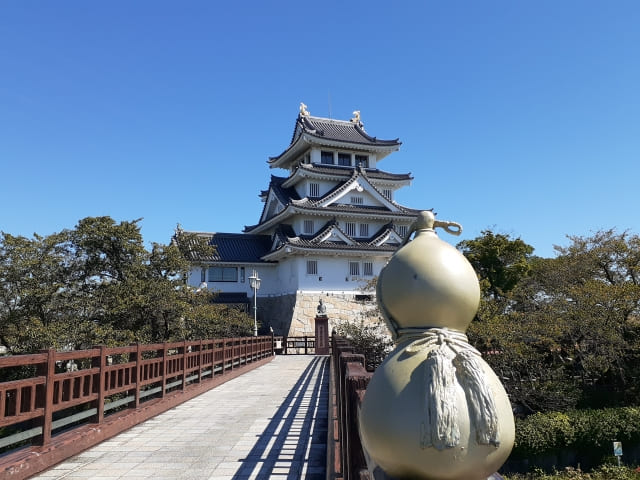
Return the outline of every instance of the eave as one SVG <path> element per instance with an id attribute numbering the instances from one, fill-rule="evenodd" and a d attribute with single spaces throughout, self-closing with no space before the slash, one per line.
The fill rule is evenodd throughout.
<path id="1" fill-rule="evenodd" d="M 289 188 L 294 186 L 304 179 L 336 181 L 345 180 L 349 178 L 353 173 L 354 167 L 324 166 L 316 166 L 315 164 L 303 165 L 298 166 L 295 170 L 281 185 L 284 188 Z M 410 174 L 393 174 L 375 169 L 369 169 L 365 168 L 364 170 L 371 183 L 390 185 L 397 187 L 405 186 L 410 184 L 413 178 Z"/>
<path id="2" fill-rule="evenodd" d="M 263 260 L 272 262 L 277 261 L 285 257 L 297 255 L 308 256 L 358 256 L 375 256 L 384 258 L 391 257 L 398 248 L 391 246 L 380 248 L 364 248 L 356 246 L 350 248 L 345 246 L 327 247 L 317 247 L 296 245 L 291 243 L 287 243 L 278 249 L 263 256 Z"/>
<path id="3" fill-rule="evenodd" d="M 395 151 L 399 150 L 401 142 L 397 141 L 379 141 L 384 143 L 377 144 L 352 142 L 330 139 L 304 132 L 283 152 L 278 156 L 270 158 L 267 162 L 271 168 L 289 168 L 289 164 L 294 161 L 308 149 L 314 146 L 368 152 L 375 152 L 378 161 Z"/>
<path id="4" fill-rule="evenodd" d="M 347 206 L 337 207 L 330 206 L 326 207 L 309 207 L 301 205 L 288 205 L 283 211 L 267 220 L 263 223 L 251 226 L 245 226 L 244 231 L 246 233 L 258 234 L 275 227 L 289 218 L 295 215 L 306 215 L 324 217 L 328 219 L 333 217 L 342 218 L 368 219 L 389 222 L 396 220 L 413 220 L 418 214 L 420 210 L 406 209 L 403 211 L 394 212 L 377 209 Z"/>

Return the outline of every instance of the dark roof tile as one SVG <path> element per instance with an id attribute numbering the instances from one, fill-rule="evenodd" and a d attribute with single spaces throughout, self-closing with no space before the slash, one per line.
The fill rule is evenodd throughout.
<path id="1" fill-rule="evenodd" d="M 270 251 L 271 247 L 271 237 L 268 235 L 259 235 L 228 233 L 200 233 L 199 236 L 207 238 L 209 245 L 216 246 L 216 251 L 215 255 L 205 258 L 194 258 L 195 261 L 204 261 L 248 263 L 258 262 L 262 262 L 261 257 Z"/>
<path id="2" fill-rule="evenodd" d="M 361 124 L 355 122 L 322 118 L 309 116 L 299 116 L 298 120 L 304 132 L 315 136 L 330 140 L 361 144 L 394 146 L 400 144 L 399 139 L 389 140 L 382 140 L 369 136 L 364 130 Z M 291 142 L 295 141 L 295 135 Z"/>

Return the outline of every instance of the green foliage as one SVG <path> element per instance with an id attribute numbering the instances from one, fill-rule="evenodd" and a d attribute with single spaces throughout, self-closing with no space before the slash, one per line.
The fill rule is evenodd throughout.
<path id="1" fill-rule="evenodd" d="M 635 442 L 640 441 L 640 407 L 623 407 L 623 408 L 591 410 L 592 409 L 576 410 L 566 412 L 536 413 L 524 419 L 517 419 L 516 424 L 516 440 L 513 455 L 524 457 L 567 448 L 574 448 L 580 450 L 588 450 L 609 451 L 612 441 L 626 441 Z"/>
<path id="2" fill-rule="evenodd" d="M 149 252 L 144 246 L 138 220 L 117 223 L 111 217 L 88 217 L 79 221 L 75 228 L 44 237 L 37 235 L 29 238 L 2 233 L 0 237 L 0 340 L 13 354 L 33 352 L 44 348 L 73 349 L 86 348 L 96 344 L 117 345 L 140 341 L 150 342 L 202 338 L 213 333 L 243 336 L 251 333 L 251 318 L 240 312 L 227 310 L 211 303 L 211 294 L 195 292 L 184 282 L 190 266 L 186 253 L 211 254 L 213 249 L 196 236 L 179 231 L 169 245 L 154 244 Z"/>
<path id="3" fill-rule="evenodd" d="M 365 365 L 368 370 L 373 371 L 383 361 L 394 345 L 389 331 L 382 318 L 378 308 L 378 304 L 370 301 L 364 301 L 359 312 L 355 315 L 353 320 L 337 322 L 334 326 L 334 330 L 337 335 L 349 339 L 356 353 L 365 355 Z M 376 290 L 378 277 L 374 277 L 361 285 L 362 291 L 371 293 L 372 297 Z"/>
<path id="4" fill-rule="evenodd" d="M 566 249 L 557 247 L 558 257 L 550 259 L 522 256 L 528 263 L 527 269 L 516 261 L 517 283 L 508 282 L 497 288 L 487 287 L 488 295 L 483 296 L 478 314 L 468 331 L 470 341 L 483 353 L 486 360 L 501 378 L 512 401 L 522 413 L 541 411 L 567 410 L 578 407 L 599 407 L 637 404 L 640 392 L 640 237 L 608 230 L 599 232 L 590 237 L 569 237 L 572 242 Z M 502 251 L 494 247 L 504 242 L 491 233 L 484 232 L 485 237 L 468 242 L 465 252 L 476 262 L 487 257 L 477 253 Z M 496 282 L 484 276 L 497 269 L 488 261 L 477 272 L 487 286 Z M 488 244 L 493 248 L 480 249 Z M 488 258 L 499 258 L 492 254 Z"/>
<path id="5" fill-rule="evenodd" d="M 483 292 L 497 300 L 507 297 L 519 282 L 529 273 L 530 267 L 529 260 L 534 249 L 519 238 L 511 239 L 509 235 L 497 234 L 489 230 L 483 230 L 481 236 L 475 239 L 462 241 L 457 246 L 470 262 L 480 277 Z"/>
<path id="6" fill-rule="evenodd" d="M 226 338 L 250 336 L 253 332 L 253 319 L 244 312 L 237 308 L 219 304 L 208 303 L 193 304 L 189 314 L 185 317 L 183 337 L 191 339 L 218 338 Z"/>
<path id="7" fill-rule="evenodd" d="M 367 370 L 374 370 L 384 359 L 393 347 L 393 343 L 386 327 L 381 320 L 373 321 L 360 318 L 353 320 L 340 322 L 335 325 L 335 331 L 337 335 L 349 339 L 354 348 L 355 353 L 364 354 Z"/>
<path id="8" fill-rule="evenodd" d="M 546 473 L 541 470 L 537 470 L 531 473 L 523 474 L 514 474 L 504 475 L 505 480 L 640 480 L 640 472 L 636 469 L 624 466 L 603 465 L 587 473 L 583 472 L 578 468 L 569 467 L 560 472 Z"/>

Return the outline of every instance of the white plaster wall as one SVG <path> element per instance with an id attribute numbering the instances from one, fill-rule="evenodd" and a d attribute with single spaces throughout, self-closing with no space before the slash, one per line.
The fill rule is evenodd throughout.
<path id="1" fill-rule="evenodd" d="M 244 266 L 245 270 L 245 275 L 244 282 L 241 282 L 241 276 L 239 271 L 237 282 L 207 282 L 207 288 L 210 290 L 223 292 L 246 293 L 249 297 L 253 297 L 253 290 L 250 285 L 249 277 L 252 275 L 252 271 L 255 269 L 261 281 L 261 286 L 257 296 L 266 295 L 273 295 L 281 293 L 281 287 L 278 274 L 278 268 L 276 265 L 270 266 L 259 266 L 226 264 L 225 266 L 236 266 L 239 268 Z M 201 267 L 195 267 L 190 270 L 188 278 L 188 285 L 198 289 L 201 283 Z"/>
<path id="2" fill-rule="evenodd" d="M 308 197 L 310 192 L 309 189 L 309 183 L 319 183 L 319 195 L 322 196 L 332 189 L 336 186 L 338 182 L 334 182 L 322 180 L 309 179 L 305 179 L 296 184 L 294 187 L 298 195 L 302 198 Z"/>
<path id="3" fill-rule="evenodd" d="M 372 258 L 329 257 L 321 256 L 315 257 L 314 256 L 296 258 L 297 261 L 299 280 L 298 290 L 305 291 L 324 292 L 361 292 L 364 284 L 375 276 L 379 275 L 380 271 L 387 261 L 387 258 L 380 257 Z M 358 261 L 361 263 L 360 268 L 361 277 L 355 278 L 349 275 L 349 261 Z M 318 260 L 318 275 L 307 275 L 306 270 L 307 260 Z M 362 275 L 362 261 L 369 261 L 373 262 L 373 276 L 366 276 Z"/>

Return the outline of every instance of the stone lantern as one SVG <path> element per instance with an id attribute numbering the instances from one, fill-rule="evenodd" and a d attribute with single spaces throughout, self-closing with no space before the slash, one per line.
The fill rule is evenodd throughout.
<path id="1" fill-rule="evenodd" d="M 452 246 L 438 238 L 434 228 L 440 227 L 453 234 L 459 234 L 462 228 L 457 223 L 437 221 L 432 211 L 421 212 L 408 235 L 415 232 L 415 237 L 396 252 L 379 275 L 377 296 L 380 308 L 395 339 L 396 347 L 376 371 L 367 388 L 359 418 L 359 425 L 363 447 L 372 461 L 390 477 L 398 479 L 457 480 L 485 480 L 497 471 L 510 454 L 514 440 L 514 422 L 510 403 L 502 384 L 477 350 L 470 345 L 464 332 L 476 314 L 479 305 L 480 291 L 476 274 L 466 258 Z"/>

